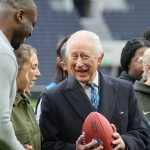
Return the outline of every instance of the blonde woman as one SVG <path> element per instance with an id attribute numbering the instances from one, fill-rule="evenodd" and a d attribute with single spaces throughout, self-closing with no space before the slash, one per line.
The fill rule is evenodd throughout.
<path id="1" fill-rule="evenodd" d="M 38 66 L 38 60 L 36 52 L 36 50 L 32 47 L 26 44 L 22 44 L 15 52 L 19 68 L 18 67 L 17 84 L 17 93 L 12 112 L 12 117 L 11 117 L 16 136 L 17 136 L 18 141 L 28 150 L 40 150 L 41 140 L 40 130 L 35 118 L 33 109 L 31 105 L 30 104 L 30 99 L 29 97 L 31 88 L 36 80 L 40 76 L 40 72 Z"/>
<path id="2" fill-rule="evenodd" d="M 144 117 L 147 123 L 148 123 L 147 126 L 150 132 L 150 48 L 148 48 L 144 53 L 143 57 L 142 57 L 138 60 L 141 61 L 143 64 L 143 71 L 144 71 L 143 75 L 143 79 L 140 81 L 136 81 L 134 85 L 135 91 L 138 101 L 140 110 Z M 149 147 L 148 149 L 150 150 L 150 145 L 149 143 Z"/>

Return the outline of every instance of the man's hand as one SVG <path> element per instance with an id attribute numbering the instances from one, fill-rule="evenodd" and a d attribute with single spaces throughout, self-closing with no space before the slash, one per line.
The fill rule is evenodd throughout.
<path id="1" fill-rule="evenodd" d="M 114 132 L 113 135 L 114 140 L 112 142 L 113 149 L 111 150 L 125 150 L 125 144 L 119 133 L 117 133 L 117 130 L 114 124 L 111 124 L 112 127 Z"/>
<path id="2" fill-rule="evenodd" d="M 97 144 L 98 144 L 96 140 L 92 140 L 91 142 L 87 144 L 83 144 L 83 143 L 85 136 L 83 133 L 81 136 L 80 134 L 80 136 L 76 142 L 76 150 L 92 150 L 90 149 L 95 150 L 103 150 L 103 146 L 98 146 L 97 148 Z"/>

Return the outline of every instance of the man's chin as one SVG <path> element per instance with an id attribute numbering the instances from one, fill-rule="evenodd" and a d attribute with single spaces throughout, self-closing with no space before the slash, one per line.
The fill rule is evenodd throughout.
<path id="1" fill-rule="evenodd" d="M 21 44 L 24 44 L 22 42 L 18 43 L 20 42 L 16 43 L 13 43 L 12 41 L 11 45 L 14 49 L 15 50 L 19 48 Z"/>
<path id="2" fill-rule="evenodd" d="M 77 78 L 77 79 L 80 83 L 87 84 L 89 83 L 89 80 L 85 79 Z"/>
<path id="3" fill-rule="evenodd" d="M 16 45 L 12 45 L 12 47 L 15 49 L 13 50 L 17 50 L 20 46 L 20 44 Z"/>

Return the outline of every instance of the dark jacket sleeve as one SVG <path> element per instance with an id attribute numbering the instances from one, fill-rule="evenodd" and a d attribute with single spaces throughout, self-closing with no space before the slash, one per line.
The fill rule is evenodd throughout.
<path id="1" fill-rule="evenodd" d="M 121 133 L 121 136 L 125 142 L 128 148 L 128 150 L 144 150 L 146 147 L 148 143 L 148 141 L 149 135 L 146 127 L 141 114 L 140 113 L 138 106 L 137 100 L 135 96 L 133 86 L 131 86 L 130 89 L 128 104 L 128 119 L 129 117 L 128 121 L 127 132 L 125 133 Z"/>
<path id="2" fill-rule="evenodd" d="M 42 99 L 41 111 L 41 115 L 39 123 L 43 137 L 42 146 L 42 150 L 75 150 L 75 144 L 67 143 L 61 141 L 59 137 L 61 137 L 59 130 L 59 121 L 58 123 L 59 118 L 55 104 L 51 101 L 50 97 L 49 97 L 45 94 L 43 94 Z"/>

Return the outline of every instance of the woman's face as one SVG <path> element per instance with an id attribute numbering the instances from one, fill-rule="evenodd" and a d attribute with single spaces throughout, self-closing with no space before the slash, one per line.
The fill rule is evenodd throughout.
<path id="1" fill-rule="evenodd" d="M 31 88 L 32 87 L 34 83 L 40 75 L 40 72 L 38 66 L 38 59 L 36 53 L 32 53 L 31 58 L 30 56 L 30 61 L 26 62 L 19 68 L 17 78 L 17 89 L 18 89 L 23 92 L 30 92 Z"/>
<path id="2" fill-rule="evenodd" d="M 31 88 L 40 75 L 41 75 L 39 70 L 39 66 L 38 59 L 36 53 L 33 53 L 30 59 L 31 64 L 31 68 L 30 68 L 28 76 L 30 81 L 30 88 Z"/>

